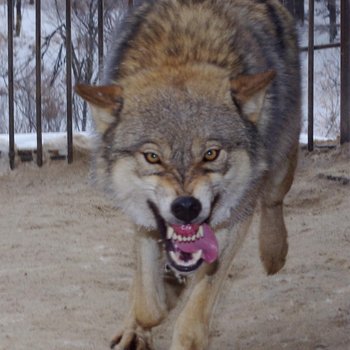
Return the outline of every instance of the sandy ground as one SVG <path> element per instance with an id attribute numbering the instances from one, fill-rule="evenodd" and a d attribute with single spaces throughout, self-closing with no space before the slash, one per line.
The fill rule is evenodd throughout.
<path id="1" fill-rule="evenodd" d="M 91 187 L 88 175 L 88 162 L 80 157 L 71 166 L 62 161 L 47 163 L 40 169 L 34 164 L 21 164 L 12 172 L 2 169 L 0 180 L 0 349 L 26 350 L 107 349 L 109 342 L 127 311 L 128 290 L 131 281 L 134 264 L 132 253 L 132 230 L 125 220 L 102 195 Z M 265 276 L 258 257 L 257 227 L 256 220 L 225 285 L 212 328 L 210 349 L 232 350 L 255 349 L 267 350 L 288 349 L 292 350 L 305 349 L 350 350 L 350 147 L 341 149 L 316 151 L 312 155 L 302 150 L 296 182 L 286 201 L 286 221 L 289 228 L 289 257 L 285 268 L 277 275 L 270 277 Z M 171 321 L 154 331 L 157 349 L 168 349 L 172 330 Z"/>

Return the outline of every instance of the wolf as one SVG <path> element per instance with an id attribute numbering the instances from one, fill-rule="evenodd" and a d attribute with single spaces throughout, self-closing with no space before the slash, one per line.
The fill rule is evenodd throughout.
<path id="1" fill-rule="evenodd" d="M 180 298 L 182 308 L 175 323 L 170 350 L 201 350 L 209 347 L 209 327 L 215 305 L 233 260 L 247 233 L 254 212 L 259 204 L 260 222 L 259 241 L 260 257 L 267 274 L 274 274 L 284 266 L 288 249 L 287 232 L 283 216 L 283 201 L 292 184 L 297 158 L 298 140 L 300 129 L 300 76 L 297 35 L 292 18 L 278 0 L 158 0 L 145 2 L 131 11 L 117 28 L 107 60 L 102 83 L 97 86 L 78 84 L 75 91 L 90 104 L 95 121 L 97 138 L 94 166 L 96 178 L 111 198 L 115 206 L 125 213 L 134 226 L 136 269 L 130 296 L 130 309 L 123 326 L 111 342 L 111 348 L 136 350 L 153 349 L 151 329 L 161 323 Z"/>

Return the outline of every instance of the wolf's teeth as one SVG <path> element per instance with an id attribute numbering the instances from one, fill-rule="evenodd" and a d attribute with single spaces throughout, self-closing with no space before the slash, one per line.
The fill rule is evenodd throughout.
<path id="1" fill-rule="evenodd" d="M 178 235 L 177 238 L 178 241 L 181 242 L 183 241 L 183 237 L 180 235 Z"/>
<path id="2" fill-rule="evenodd" d="M 178 240 L 178 237 L 174 231 L 174 233 L 172 237 L 173 240 Z"/>
<path id="3" fill-rule="evenodd" d="M 177 257 L 176 253 L 172 251 L 169 252 L 171 257 L 175 263 L 179 265 L 181 264 L 181 260 Z"/>
<path id="4" fill-rule="evenodd" d="M 201 258 L 202 254 L 202 250 L 200 250 L 194 253 L 193 254 L 192 261 L 196 261 L 195 262 L 199 260 Z"/>
<path id="5" fill-rule="evenodd" d="M 196 235 L 194 235 L 191 237 L 191 241 L 194 242 L 196 239 Z"/>
<path id="6" fill-rule="evenodd" d="M 198 233 L 199 237 L 204 237 L 203 227 L 202 224 L 199 228 Z"/>
<path id="7" fill-rule="evenodd" d="M 167 239 L 171 239 L 175 231 L 174 230 L 171 226 L 168 226 L 167 233 Z"/>
<path id="8" fill-rule="evenodd" d="M 202 256 L 202 250 L 200 250 L 194 253 L 193 252 L 191 259 L 187 261 L 182 260 L 178 254 L 173 251 L 170 251 L 169 253 L 171 258 L 177 265 L 184 266 L 191 266 L 195 264 L 199 261 Z"/>

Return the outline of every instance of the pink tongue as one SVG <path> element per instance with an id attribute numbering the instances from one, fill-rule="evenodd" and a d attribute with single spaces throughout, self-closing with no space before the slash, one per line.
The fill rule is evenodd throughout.
<path id="1" fill-rule="evenodd" d="M 177 248 L 184 252 L 189 253 L 194 253 L 198 251 L 198 250 L 202 250 L 202 257 L 206 262 L 211 263 L 217 259 L 218 255 L 218 243 L 215 234 L 209 225 L 205 224 L 202 225 L 203 229 L 204 237 L 197 239 L 193 242 L 180 242 L 176 241 Z M 174 225 L 172 226 L 176 234 L 187 237 L 197 233 L 199 225 L 192 225 Z"/>

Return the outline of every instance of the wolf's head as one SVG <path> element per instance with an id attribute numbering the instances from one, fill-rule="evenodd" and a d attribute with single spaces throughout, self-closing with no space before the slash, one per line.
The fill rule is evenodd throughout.
<path id="1" fill-rule="evenodd" d="M 158 229 L 164 241 L 171 266 L 182 273 L 193 271 L 204 261 L 211 262 L 217 259 L 218 248 L 214 230 L 228 221 L 233 216 L 237 219 L 249 209 L 249 190 L 262 176 L 266 167 L 259 137 L 259 129 L 264 123 L 264 102 L 267 88 L 275 75 L 272 71 L 253 75 L 239 76 L 235 79 L 199 79 L 192 73 L 192 78 L 181 80 L 148 76 L 136 77 L 120 85 L 95 86 L 78 85 L 75 90 L 89 102 L 92 108 L 97 130 L 101 137 L 96 160 L 96 174 L 104 183 L 106 189 L 113 197 L 114 204 L 129 216 L 136 224 L 151 229 Z"/>

